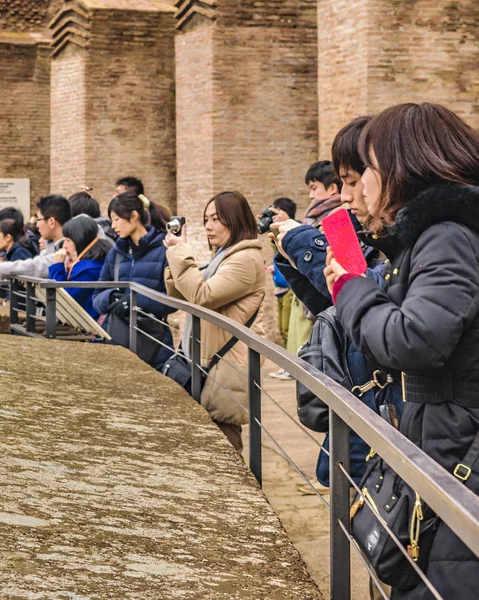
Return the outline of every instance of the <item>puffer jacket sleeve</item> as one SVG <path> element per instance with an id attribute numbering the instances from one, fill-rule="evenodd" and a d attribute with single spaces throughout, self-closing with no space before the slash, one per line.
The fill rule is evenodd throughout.
<path id="1" fill-rule="evenodd" d="M 330 300 L 330 295 L 328 291 L 326 282 L 323 271 L 326 263 L 326 251 L 328 244 L 325 236 L 317 229 L 309 225 L 303 225 L 287 232 L 283 239 L 282 244 L 284 250 L 295 265 L 300 274 L 304 275 L 311 283 L 316 288 L 317 292 Z"/>
<path id="2" fill-rule="evenodd" d="M 316 315 L 332 305 L 331 298 L 328 291 L 327 297 L 318 291 L 306 276 L 302 274 L 290 264 L 288 260 L 278 253 L 275 257 L 274 264 L 283 275 L 287 281 L 294 294 L 296 295 L 312 314 Z"/>
<path id="3" fill-rule="evenodd" d="M 180 243 L 168 249 L 167 254 L 168 261 L 176 289 L 188 301 L 213 310 L 237 300 L 251 292 L 255 282 L 251 275 L 251 266 L 242 251 L 236 252 L 221 263 L 214 275 L 207 280 L 204 279 L 194 259 L 191 246 L 184 243 Z"/>
<path id="4" fill-rule="evenodd" d="M 137 297 L 137 303 L 139 308 L 146 313 L 150 313 L 160 319 L 164 319 L 167 315 L 176 311 L 177 309 L 152 299 L 139 293 Z M 161 274 L 156 289 L 151 286 L 146 286 L 166 295 L 167 295 L 167 292 L 164 279 L 164 266 L 161 270 Z"/>
<path id="5" fill-rule="evenodd" d="M 96 312 L 100 314 L 105 314 L 108 312 L 108 308 L 111 302 L 110 298 L 113 288 L 111 289 L 96 289 L 93 295 L 93 306 Z M 113 281 L 114 271 L 114 263 L 117 250 L 114 247 L 107 255 L 99 277 L 99 281 Z"/>
<path id="6" fill-rule="evenodd" d="M 383 366 L 411 373 L 440 369 L 451 355 L 463 333 L 468 327 L 478 311 L 479 271 L 477 254 L 471 243 L 471 239 L 460 226 L 453 223 L 442 223 L 428 228 L 418 239 L 412 251 L 407 294 L 400 307 L 394 303 L 372 278 L 355 277 L 345 282 L 336 299 L 337 315 L 353 342 L 358 348 Z"/>

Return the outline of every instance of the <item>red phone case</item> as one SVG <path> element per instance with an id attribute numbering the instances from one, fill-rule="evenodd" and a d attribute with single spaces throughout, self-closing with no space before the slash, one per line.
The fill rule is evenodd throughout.
<path id="1" fill-rule="evenodd" d="M 341 208 L 326 217 L 322 220 L 321 225 L 326 236 L 329 245 L 333 251 L 337 262 L 349 273 L 357 275 L 363 274 L 367 269 L 367 264 L 365 259 L 357 236 L 347 210 L 343 208 Z"/>

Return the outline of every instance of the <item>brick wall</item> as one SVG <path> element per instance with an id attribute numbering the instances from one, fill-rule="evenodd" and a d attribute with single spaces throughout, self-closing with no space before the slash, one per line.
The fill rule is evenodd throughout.
<path id="1" fill-rule="evenodd" d="M 0 44 L 0 79 L 2 83 L 2 98 L 0 104 L 0 177 L 31 179 L 31 198 L 33 207 L 39 197 L 49 193 L 49 170 L 50 132 L 49 118 L 50 114 L 49 96 L 50 92 L 49 63 L 49 49 L 42 44 L 19 34 L 10 44 L 4 37 Z"/>
<path id="2" fill-rule="evenodd" d="M 176 41 L 176 84 L 177 106 L 176 112 L 177 144 L 177 177 L 178 213 L 186 216 L 188 224 L 188 235 L 197 252 L 197 260 L 208 260 L 208 251 L 204 232 L 201 225 L 204 204 L 214 194 L 213 152 L 213 33 L 208 24 L 203 24 L 186 34 L 177 36 Z"/>
<path id="3" fill-rule="evenodd" d="M 85 77 L 87 54 L 86 50 L 77 46 L 69 45 L 52 62 L 51 73 L 51 188 L 53 193 L 60 193 L 69 196 L 87 182 L 86 173 L 86 130 L 85 126 L 86 112 L 86 100 Z"/>
<path id="4" fill-rule="evenodd" d="M 94 194 L 105 210 L 114 191 L 114 183 L 120 176 L 136 175 L 144 181 L 146 192 L 152 200 L 162 200 L 174 208 L 176 200 L 176 165 L 174 65 L 174 28 L 173 11 L 139 10 L 96 10 L 90 11 L 77 36 L 54 56 L 53 73 L 61 72 L 63 78 L 53 77 L 53 93 L 60 103 L 58 116 L 52 122 L 55 141 L 52 145 L 52 187 L 61 187 L 67 195 L 78 190 L 79 183 L 93 186 Z M 78 126 L 83 131 L 78 139 L 82 140 L 84 159 L 78 160 L 75 146 L 69 151 L 62 132 L 74 132 Z M 77 101 L 84 106 L 76 115 L 68 110 L 69 101 L 62 89 L 63 84 L 69 89 L 70 83 L 74 86 Z M 61 18 L 54 26 L 54 44 L 61 44 Z M 76 67 L 78 72 L 71 82 L 70 75 Z M 65 53 L 71 46 L 75 48 L 64 57 Z M 77 41 L 86 48 L 76 46 Z"/>
<path id="5" fill-rule="evenodd" d="M 0 29 L 19 32 L 34 31 L 38 32 L 46 29 L 48 21 L 61 6 L 64 0 L 0 0 Z"/>
<path id="6" fill-rule="evenodd" d="M 432 101 L 444 104 L 459 114 L 475 127 L 479 127 L 479 45 L 477 39 L 479 20 L 476 0 L 448 1 L 436 0 L 318 0 L 318 43 L 319 55 L 318 78 L 320 153 L 327 156 L 336 131 L 356 115 L 363 113 L 374 113 L 390 105 L 402 102 Z"/>
<path id="7" fill-rule="evenodd" d="M 177 73 L 178 210 L 187 216 L 190 223 L 189 231 L 199 261 L 209 259 L 201 219 L 203 207 L 212 194 L 229 189 L 241 191 L 250 202 L 254 212 L 258 212 L 279 196 L 289 196 L 299 203 L 299 216 L 303 213 L 308 201 L 304 175 L 309 165 L 317 159 L 317 77 L 316 2 L 299 0 L 265 1 L 226 0 L 218 3 L 214 20 L 195 15 L 181 26 L 177 39 Z M 268 294 L 266 301 L 267 327 L 273 338 L 277 336 L 275 302 L 269 277 Z M 265 259 L 271 260 L 271 250 L 265 239 L 264 249 Z"/>

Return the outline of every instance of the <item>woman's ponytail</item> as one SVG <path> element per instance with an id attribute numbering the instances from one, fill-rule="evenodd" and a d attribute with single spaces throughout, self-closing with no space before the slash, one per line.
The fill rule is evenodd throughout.
<path id="1" fill-rule="evenodd" d="M 120 217 L 129 220 L 133 211 L 137 211 L 141 222 L 145 226 L 150 225 L 161 231 L 166 231 L 166 223 L 171 217 L 171 211 L 165 204 L 151 202 L 147 197 L 142 194 L 137 195 L 136 193 L 129 191 L 120 194 L 111 200 L 108 210 L 109 217 L 113 211 Z"/>

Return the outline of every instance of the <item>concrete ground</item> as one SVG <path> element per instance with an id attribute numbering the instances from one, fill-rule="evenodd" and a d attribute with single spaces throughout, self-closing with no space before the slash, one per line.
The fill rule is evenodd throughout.
<path id="1" fill-rule="evenodd" d="M 263 489 L 271 505 L 279 516 L 289 537 L 302 556 L 310 573 L 325 597 L 329 597 L 329 511 L 315 495 L 303 495 L 296 487 L 303 482 L 300 476 L 281 454 L 272 441 L 263 433 Z M 264 393 L 262 399 L 262 422 L 300 469 L 313 479 L 319 449 L 305 434 L 280 411 Z M 278 370 L 276 366 L 268 362 L 262 370 L 262 386 L 288 413 L 296 418 L 296 385 L 294 381 L 282 381 L 268 377 L 268 372 Z M 369 575 L 352 551 L 352 600 L 369 600 L 368 586 Z M 245 460 L 248 461 L 248 428 L 245 428 Z M 310 432 L 318 441 L 322 441 L 323 435 Z M 325 498 L 329 503 L 329 494 Z"/>

